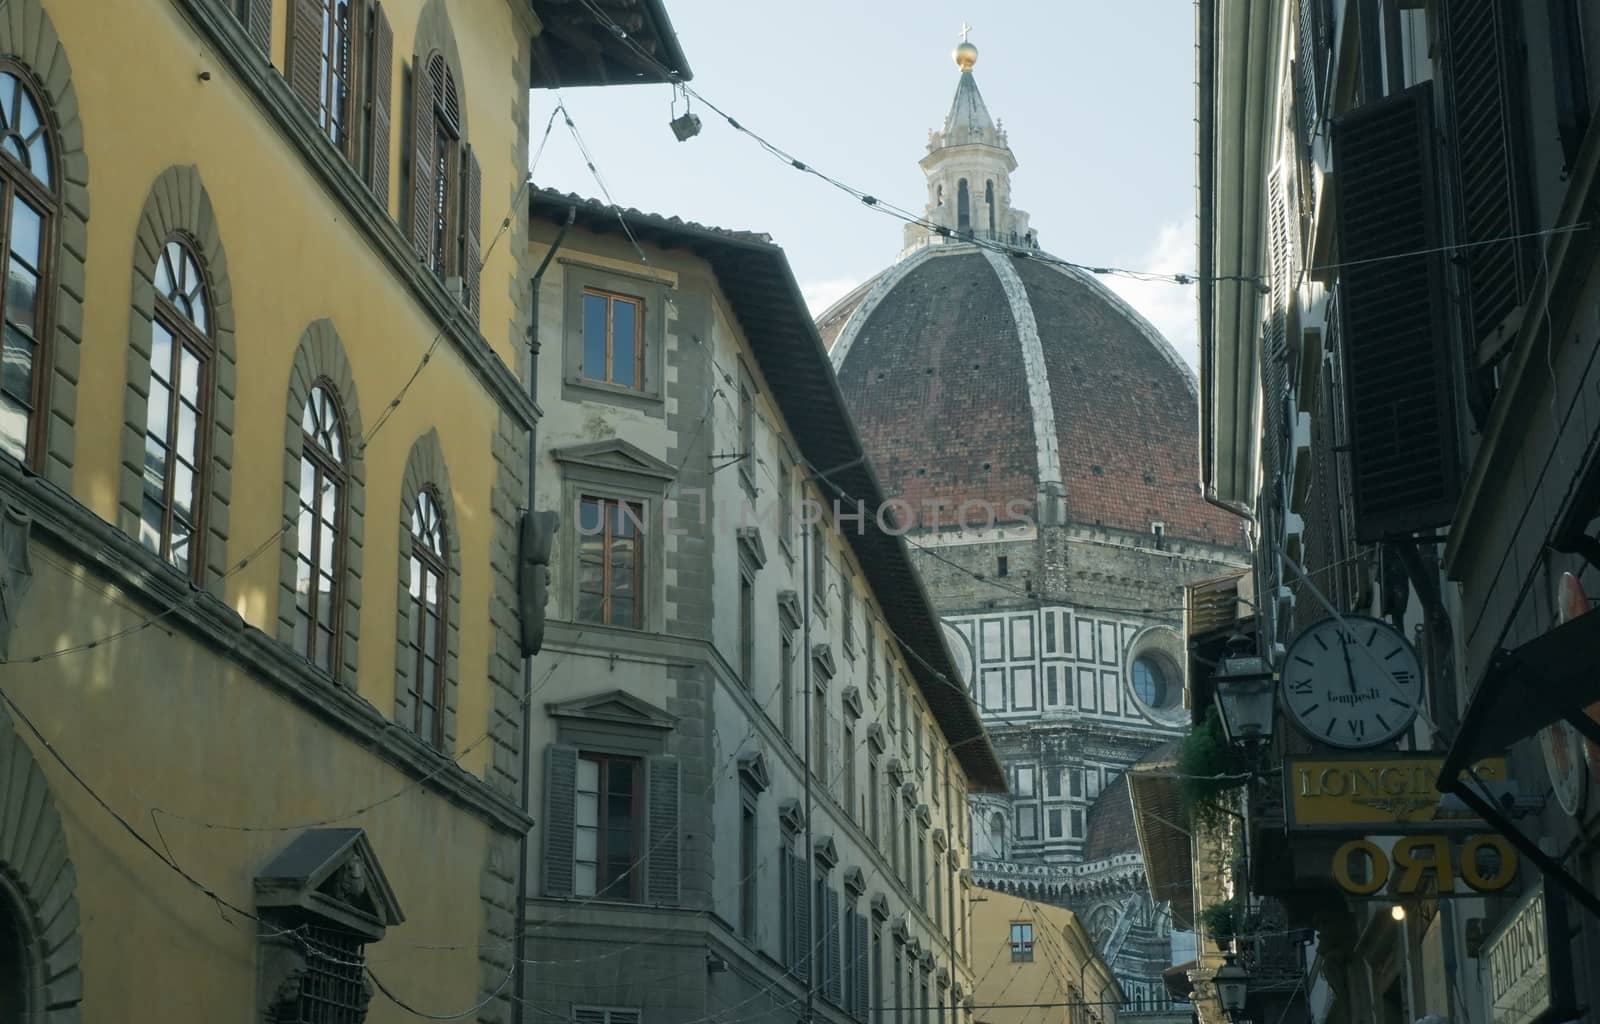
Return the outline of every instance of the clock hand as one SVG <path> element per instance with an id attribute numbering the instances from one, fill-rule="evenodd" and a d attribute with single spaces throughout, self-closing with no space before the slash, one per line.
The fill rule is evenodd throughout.
<path id="1" fill-rule="evenodd" d="M 1350 690 L 1353 696 L 1358 693 L 1350 658 L 1348 637 L 1341 633 L 1341 648 L 1345 662 Z"/>

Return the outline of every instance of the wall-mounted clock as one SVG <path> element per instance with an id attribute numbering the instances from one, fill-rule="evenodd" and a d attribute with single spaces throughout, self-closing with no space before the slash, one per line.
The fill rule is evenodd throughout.
<path id="1" fill-rule="evenodd" d="M 1359 616 L 1346 616 L 1341 619 L 1327 618 L 1309 627 L 1297 637 L 1286 653 L 1281 675 L 1285 708 L 1302 731 L 1322 743 L 1346 749 L 1372 748 L 1396 739 L 1411 725 L 1422 703 L 1422 670 L 1415 651 L 1400 632 L 1380 620 Z"/>

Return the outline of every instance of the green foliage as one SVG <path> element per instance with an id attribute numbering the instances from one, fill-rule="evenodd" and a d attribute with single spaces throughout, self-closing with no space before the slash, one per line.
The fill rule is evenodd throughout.
<path id="1" fill-rule="evenodd" d="M 1204 908 L 1200 916 L 1206 935 L 1214 941 L 1225 944 L 1244 931 L 1244 923 L 1241 919 L 1240 909 L 1233 899 Z"/>
<path id="2" fill-rule="evenodd" d="M 1226 740 L 1216 708 L 1212 706 L 1201 724 L 1197 725 L 1184 740 L 1177 755 L 1180 794 L 1191 821 L 1216 826 L 1226 825 L 1231 812 L 1227 795 L 1245 785 L 1249 764 L 1244 753 Z"/>

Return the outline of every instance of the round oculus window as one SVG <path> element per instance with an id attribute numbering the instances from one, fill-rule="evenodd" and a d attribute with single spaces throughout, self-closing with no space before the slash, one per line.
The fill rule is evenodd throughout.
<path id="1" fill-rule="evenodd" d="M 1135 658 L 1132 668 L 1132 679 L 1135 696 L 1146 706 L 1153 709 L 1163 709 L 1169 706 L 1175 690 L 1166 667 L 1159 659 L 1149 655 L 1141 655 Z"/>

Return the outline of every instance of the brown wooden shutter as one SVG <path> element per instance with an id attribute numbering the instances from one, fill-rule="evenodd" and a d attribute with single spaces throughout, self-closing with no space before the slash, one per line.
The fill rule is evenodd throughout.
<path id="1" fill-rule="evenodd" d="M 265 55 L 270 57 L 271 49 L 272 15 L 272 0 L 238 0 L 236 10 L 251 42 Z"/>
<path id="2" fill-rule="evenodd" d="M 322 5 L 320 0 L 290 0 L 286 62 L 286 76 L 292 91 L 314 114 L 319 114 L 323 81 L 322 56 Z"/>
<path id="3" fill-rule="evenodd" d="M 677 905 L 681 897 L 680 844 L 680 776 L 679 763 L 675 758 L 653 757 L 648 760 L 648 814 L 646 866 L 647 902 L 658 905 Z"/>
<path id="4" fill-rule="evenodd" d="M 409 222 L 411 239 L 416 256 L 426 265 L 429 261 L 434 205 L 434 103 L 433 92 L 423 56 L 414 56 L 411 71 L 411 120 L 410 173 L 411 193 Z"/>
<path id="5" fill-rule="evenodd" d="M 365 98 L 370 110 L 370 127 L 367 141 L 366 182 L 385 209 L 389 210 L 389 194 L 393 60 L 393 36 L 392 29 L 381 4 L 375 2 L 370 9 L 371 43 L 369 58 L 371 70 L 369 95 Z"/>
<path id="6" fill-rule="evenodd" d="M 575 747 L 552 744 L 546 748 L 546 778 L 544 820 L 540 823 L 544 834 L 542 865 L 545 896 L 573 896 L 575 873 L 575 812 L 577 761 L 577 751 Z"/>
<path id="7" fill-rule="evenodd" d="M 466 302 L 471 314 L 471 323 L 476 326 L 480 323 L 481 278 L 481 169 L 474 150 L 470 146 L 465 149 L 463 203 L 464 265 L 461 269 Z"/>
<path id="8" fill-rule="evenodd" d="M 791 965 L 795 977 L 802 980 L 809 978 L 812 949 L 811 926 L 810 867 L 809 858 L 803 854 L 794 856 L 790 877 L 792 897 L 791 904 L 793 915 L 791 926 L 794 937 L 795 958 Z"/>
<path id="9" fill-rule="evenodd" d="M 1467 278 L 1466 301 L 1470 321 L 1469 356 L 1488 357 L 1495 345 L 1483 349 L 1527 296 L 1537 249 L 1527 241 L 1476 244 L 1527 232 L 1533 228 L 1522 109 L 1522 60 L 1513 27 L 1515 14 L 1505 0 L 1447 0 L 1440 5 L 1441 65 L 1448 135 L 1453 156 L 1460 236 L 1452 241 L 1466 244 L 1458 253 Z"/>
<path id="10" fill-rule="evenodd" d="M 1426 83 L 1354 110 L 1338 121 L 1333 138 L 1340 193 L 1337 211 L 1341 266 L 1339 301 L 1343 311 L 1344 390 L 1347 406 L 1356 538 L 1363 543 L 1428 530 L 1451 520 L 1460 479 L 1451 384 L 1453 378 L 1447 327 L 1451 313 L 1446 294 L 1432 147 L 1431 83 Z"/>

